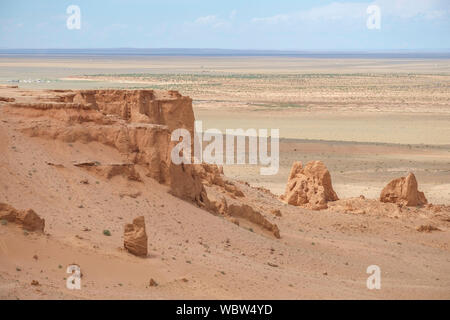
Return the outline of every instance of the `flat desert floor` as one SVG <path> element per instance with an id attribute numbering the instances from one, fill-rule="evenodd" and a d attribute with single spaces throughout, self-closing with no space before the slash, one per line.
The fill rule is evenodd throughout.
<path id="1" fill-rule="evenodd" d="M 146 188 L 120 180 L 94 182 L 93 178 L 73 169 L 54 177 L 42 158 L 70 167 L 72 161 L 97 157 L 107 162 L 120 158 L 116 151 L 104 146 L 29 139 L 13 129 L 22 122 L 0 113 L 4 117 L 0 129 L 0 200 L 21 209 L 32 208 L 48 221 L 48 236 L 27 235 L 12 226 L 0 227 L 0 299 L 43 298 L 118 298 L 159 299 L 168 298 L 309 299 L 314 298 L 347 299 L 450 298 L 449 217 L 428 214 L 415 207 L 396 215 L 338 213 L 331 210 L 316 212 L 282 204 L 276 198 L 266 199 L 263 191 L 239 185 L 248 192 L 249 201 L 263 207 L 283 210 L 283 217 L 275 218 L 283 237 L 277 240 L 245 230 L 168 195 L 163 188 L 150 179 L 145 180 Z M 391 180 L 412 171 L 430 203 L 450 205 L 450 61 L 425 59 L 320 59 L 280 57 L 13 57 L 0 57 L 0 83 L 27 89 L 141 88 L 175 90 L 192 98 L 196 119 L 202 120 L 204 129 L 264 128 L 280 130 L 280 170 L 275 176 L 260 176 L 258 166 L 224 166 L 225 175 L 237 181 L 247 181 L 251 186 L 267 188 L 277 196 L 283 193 L 293 161 L 322 160 L 330 171 L 335 191 L 341 199 L 363 196 L 368 199 L 377 199 L 382 188 Z M 143 261 L 120 250 L 123 224 L 137 215 L 145 215 L 149 226 L 150 256 Z M 65 266 L 74 262 L 84 266 L 86 287 L 77 293 L 65 289 Z M 369 291 L 366 286 L 366 267 L 373 264 L 382 266 L 382 291 Z M 437 224 L 441 231 L 428 233 L 417 232 L 419 225 Z M 139 199 L 117 196 L 124 189 L 140 192 Z M 155 278 L 160 286 L 148 288 L 148 278 Z M 101 231 L 107 227 L 112 231 L 112 237 L 104 237 Z M 35 278 L 42 285 L 38 288 L 28 285 Z M 82 179 L 90 179 L 89 187 L 79 184 Z"/>

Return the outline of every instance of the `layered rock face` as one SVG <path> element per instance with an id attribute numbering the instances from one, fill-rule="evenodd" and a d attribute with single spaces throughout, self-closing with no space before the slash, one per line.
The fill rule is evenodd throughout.
<path id="1" fill-rule="evenodd" d="M 96 141 L 117 148 L 126 160 L 124 164 L 115 164 L 112 168 L 114 172 L 128 167 L 132 164 L 142 165 L 148 170 L 147 175 L 161 183 L 169 185 L 174 195 L 184 199 L 200 203 L 203 189 L 191 165 L 174 165 L 170 158 L 170 152 L 176 143 L 169 140 L 172 131 L 179 128 L 187 129 L 193 136 L 194 128 L 194 116 L 191 98 L 182 96 L 177 92 L 173 91 L 133 90 L 51 90 L 33 100 L 21 99 L 5 104 L 6 109 L 10 112 L 37 119 L 32 126 L 25 127 L 21 130 L 33 137 L 43 137 L 62 140 L 69 143 L 79 141 L 85 143 Z M 96 166 L 96 170 L 103 169 Z"/>
<path id="2" fill-rule="evenodd" d="M 164 125 L 168 127 L 171 131 L 178 128 L 185 128 L 192 131 L 194 124 L 194 114 L 192 108 L 192 98 L 181 96 L 177 91 L 159 92 L 151 90 L 80 90 L 82 91 L 67 92 L 55 99 L 61 102 L 75 104 L 88 107 L 89 109 L 98 110 L 105 114 L 111 114 L 116 115 L 125 120 L 135 123 L 148 123 Z"/>
<path id="3" fill-rule="evenodd" d="M 24 229 L 28 231 L 33 231 L 44 232 L 45 220 L 39 217 L 32 209 L 24 210 L 18 210 L 13 207 L 9 205 L 4 203 L 0 203 L 0 220 L 5 220 L 9 222 L 14 223 L 20 226 Z"/>
<path id="4" fill-rule="evenodd" d="M 285 194 L 281 196 L 281 200 L 289 204 L 297 206 L 301 206 L 309 209 L 316 210 L 327 209 L 327 201 L 334 201 L 338 200 L 338 196 L 333 189 L 330 174 L 323 162 L 319 161 L 311 161 L 304 168 L 301 162 L 295 162 L 293 165 L 289 176 Z"/>
<path id="5" fill-rule="evenodd" d="M 124 248 L 134 255 L 143 257 L 147 256 L 148 250 L 148 240 L 146 232 L 145 223 L 145 218 L 142 216 L 133 220 L 133 223 L 125 225 L 124 232 Z"/>
<path id="6" fill-rule="evenodd" d="M 386 202 L 399 204 L 407 206 L 419 206 L 427 204 L 427 200 L 423 192 L 418 191 L 418 184 L 415 176 L 413 173 L 409 173 L 408 176 L 395 179 L 388 183 L 382 191 L 380 197 L 380 202 Z"/>

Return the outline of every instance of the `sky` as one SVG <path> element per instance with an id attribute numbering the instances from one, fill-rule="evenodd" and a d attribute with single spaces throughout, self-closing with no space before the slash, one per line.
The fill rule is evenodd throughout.
<path id="1" fill-rule="evenodd" d="M 107 0 L 72 0 L 68 1 L 42 0 L 0 0 L 0 48 L 165 48 L 203 48 L 273 50 L 427 50 L 450 49 L 450 0 L 354 0 L 338 1 L 316 0 L 247 0 L 208 1 L 198 0 Z M 72 28 L 77 20 L 71 17 L 74 11 L 66 12 L 72 4 L 80 9 L 80 29 L 69 29 L 67 25 L 68 18 Z"/>

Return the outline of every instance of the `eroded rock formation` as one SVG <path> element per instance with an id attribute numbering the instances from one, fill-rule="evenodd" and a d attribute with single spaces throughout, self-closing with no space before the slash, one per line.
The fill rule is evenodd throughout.
<path id="1" fill-rule="evenodd" d="M 272 232 L 275 236 L 279 237 L 278 227 L 270 222 L 263 214 L 239 202 L 233 203 L 236 207 L 230 211 L 227 202 L 246 198 L 236 183 L 224 178 L 222 169 L 216 165 L 200 164 L 187 164 L 175 165 L 171 160 L 171 151 L 178 141 L 171 141 L 171 134 L 174 129 L 185 128 L 194 136 L 194 116 L 191 98 L 182 96 L 178 92 L 172 91 L 136 90 L 48 90 L 24 94 L 14 95 L 15 99 L 1 102 L 4 111 L 26 118 L 32 118 L 32 121 L 23 121 L 19 129 L 28 136 L 60 140 L 69 143 L 79 142 L 84 143 L 97 142 L 115 148 L 122 155 L 123 163 L 109 164 L 102 164 L 97 161 L 90 161 L 74 164 L 80 168 L 107 179 L 117 176 L 122 176 L 135 181 L 142 181 L 142 175 L 150 177 L 168 186 L 171 194 L 184 200 L 189 201 L 206 210 L 237 220 L 233 216 L 246 220 Z M 214 188 L 206 191 L 207 186 Z"/>
<path id="2" fill-rule="evenodd" d="M 44 232 L 45 220 L 39 217 L 32 209 L 22 210 L 18 210 L 13 207 L 9 205 L 4 203 L 0 203 L 0 220 L 5 220 L 12 223 L 22 226 L 23 229 L 30 231 Z"/>
<path id="3" fill-rule="evenodd" d="M 33 121 L 33 125 L 22 128 L 22 132 L 34 137 L 43 137 L 60 140 L 70 143 L 78 141 L 83 143 L 98 142 L 116 148 L 123 156 L 126 163 L 142 165 L 148 170 L 147 175 L 161 183 L 169 185 L 173 194 L 181 198 L 195 202 L 201 202 L 201 195 L 204 191 L 192 165 L 174 165 L 170 158 L 170 152 L 176 143 L 170 140 L 171 131 L 182 127 L 193 134 L 194 126 L 194 116 L 191 99 L 173 91 L 133 90 L 83 90 L 79 91 L 65 90 L 50 90 L 43 95 L 34 100 L 17 100 L 5 105 L 7 111 L 28 117 L 32 117 L 39 120 Z M 109 169 L 95 165 L 94 170 L 107 171 L 107 174 L 119 171 L 123 172 L 125 167 L 114 166 Z"/>
<path id="4" fill-rule="evenodd" d="M 418 191 L 418 184 L 415 176 L 413 173 L 409 173 L 408 176 L 395 179 L 388 183 L 382 191 L 380 197 L 380 202 L 386 202 L 395 203 L 407 206 L 419 206 L 427 204 L 427 200 L 423 192 Z"/>
<path id="5" fill-rule="evenodd" d="M 143 257 L 147 256 L 148 250 L 148 240 L 146 232 L 145 223 L 145 218 L 142 216 L 133 220 L 133 224 L 126 224 L 124 230 L 124 248 L 128 251 L 134 255 L 138 256 Z"/>
<path id="6" fill-rule="evenodd" d="M 301 162 L 295 162 L 293 165 L 289 176 L 285 194 L 280 197 L 285 202 L 292 205 L 305 207 L 314 210 L 327 209 L 327 201 L 334 201 L 338 200 L 338 197 L 333 189 L 330 174 L 323 162 L 319 161 L 311 161 L 304 168 Z"/>
<path id="7" fill-rule="evenodd" d="M 280 238 L 280 233 L 279 229 L 277 225 L 270 222 L 259 212 L 255 210 L 247 204 L 237 205 L 233 204 L 229 206 L 227 213 L 232 217 L 236 218 L 236 217 L 245 219 L 255 224 L 272 233 L 276 238 Z"/>
<path id="8" fill-rule="evenodd" d="M 215 193 L 211 192 L 208 197 L 207 209 L 212 212 L 223 216 L 235 224 L 239 225 L 239 219 L 245 220 L 272 234 L 276 238 L 280 238 L 280 231 L 277 225 L 271 222 L 260 212 L 249 205 L 241 202 L 227 193 Z"/>

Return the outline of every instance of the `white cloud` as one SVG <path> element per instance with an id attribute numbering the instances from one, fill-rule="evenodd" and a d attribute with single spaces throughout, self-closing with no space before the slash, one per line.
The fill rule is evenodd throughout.
<path id="1" fill-rule="evenodd" d="M 292 13 L 278 14 L 273 16 L 260 18 L 253 18 L 251 22 L 258 23 L 276 24 L 287 23 L 294 23 L 300 21 L 308 22 L 334 20 L 341 20 L 351 18 L 359 18 L 363 16 L 367 7 L 367 4 L 342 2 L 334 2 L 325 6 L 310 8 L 312 9 Z"/>
<path id="2" fill-rule="evenodd" d="M 347 22 L 353 20 L 365 19 L 367 17 L 366 10 L 369 5 L 374 4 L 379 6 L 381 10 L 382 16 L 404 19 L 418 18 L 429 19 L 441 19 L 450 16 L 450 1 L 446 0 L 377 0 L 371 3 L 365 2 L 334 2 L 324 6 L 314 7 L 308 10 L 289 13 L 283 13 L 267 17 L 256 17 L 251 20 L 254 23 L 277 24 L 286 24 L 300 22 L 310 22 L 343 21 Z"/>
<path id="3" fill-rule="evenodd" d="M 213 15 L 207 15 L 209 16 L 200 17 L 197 19 L 196 19 L 194 23 L 197 24 L 204 25 L 208 25 L 213 24 L 217 22 L 217 16 Z"/>
<path id="4" fill-rule="evenodd" d="M 253 17 L 252 22 L 257 23 L 262 23 L 273 24 L 277 24 L 281 22 L 287 22 L 292 19 L 292 16 L 291 16 L 287 14 L 279 14 L 274 16 L 262 18 L 254 18 Z"/>
<path id="5" fill-rule="evenodd" d="M 446 0 L 377 0 L 373 2 L 381 8 L 383 14 L 403 19 L 419 18 L 430 19 L 444 18 L 446 16 L 450 15 L 450 1 Z"/>
<path id="6" fill-rule="evenodd" d="M 231 22 L 234 18 L 237 12 L 233 10 L 230 15 L 230 20 L 224 19 L 219 18 L 217 15 L 209 15 L 197 18 L 194 22 L 193 24 L 196 25 L 205 26 L 209 26 L 215 29 L 222 28 L 230 27 L 231 26 Z"/>

